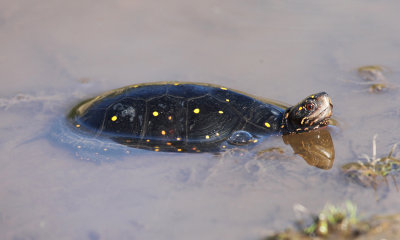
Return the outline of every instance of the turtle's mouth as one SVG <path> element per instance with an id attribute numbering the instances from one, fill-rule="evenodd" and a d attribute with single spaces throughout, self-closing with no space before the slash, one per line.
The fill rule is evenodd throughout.
<path id="1" fill-rule="evenodd" d="M 315 111 L 315 112 L 311 114 L 308 118 L 310 121 L 310 125 L 315 125 L 324 126 L 328 124 L 329 119 L 332 115 L 332 110 L 333 106 L 330 97 L 326 94 L 325 94 L 318 97 L 317 100 L 319 103 L 318 107 Z"/>

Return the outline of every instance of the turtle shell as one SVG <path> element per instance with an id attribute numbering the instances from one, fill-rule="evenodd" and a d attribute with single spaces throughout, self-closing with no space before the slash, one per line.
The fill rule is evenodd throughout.
<path id="1" fill-rule="evenodd" d="M 155 150 L 184 152 L 185 151 L 209 151 L 225 147 L 226 140 L 236 131 L 245 131 L 256 137 L 261 135 L 278 134 L 281 128 L 282 118 L 285 109 L 281 106 L 263 101 L 252 96 L 220 86 L 208 84 L 192 83 L 163 82 L 157 83 L 132 85 L 107 92 L 96 97 L 83 101 L 72 109 L 68 116 L 74 128 L 100 138 L 105 137 L 128 146 Z"/>

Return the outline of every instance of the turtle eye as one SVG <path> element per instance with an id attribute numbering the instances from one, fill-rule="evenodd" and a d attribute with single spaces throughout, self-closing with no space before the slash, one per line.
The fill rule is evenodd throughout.
<path id="1" fill-rule="evenodd" d="M 315 104 L 313 103 L 307 103 L 306 105 L 306 109 L 309 111 L 313 111 L 315 108 Z"/>

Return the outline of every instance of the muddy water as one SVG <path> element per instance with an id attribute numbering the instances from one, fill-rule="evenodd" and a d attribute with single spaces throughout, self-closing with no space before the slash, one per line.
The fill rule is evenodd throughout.
<path id="1" fill-rule="evenodd" d="M 371 95 L 362 86 L 349 82 L 357 80 L 355 68 L 368 64 L 380 64 L 393 70 L 386 76 L 393 84 L 398 84 L 400 58 L 399 3 L 395 1 L 337 1 L 330 3 L 315 1 L 292 3 L 277 1 L 203 1 L 196 3 L 181 1 L 158 2 L 121 0 L 111 3 L 107 1 L 41 2 L 19 1 L 0 3 L 0 79 L 1 83 L 0 162 L 0 239 L 257 239 L 274 230 L 289 226 L 294 218 L 292 206 L 299 202 L 313 211 L 319 211 L 326 202 L 339 203 L 347 199 L 354 201 L 365 215 L 400 212 L 398 201 L 399 194 L 392 183 L 376 192 L 345 181 L 339 170 L 341 165 L 357 159 L 357 154 L 370 153 L 373 134 L 378 134 L 378 155 L 386 154 L 393 143 L 399 141 L 400 96 L 398 88 L 379 94 Z M 167 80 L 209 82 L 293 104 L 312 92 L 327 91 L 332 97 L 335 117 L 340 123 L 340 128 L 331 128 L 335 149 L 335 162 L 330 170 L 323 170 L 309 165 L 278 138 L 272 138 L 262 142 L 258 148 L 281 147 L 286 152 L 275 158 L 244 157 L 237 154 L 221 157 L 210 154 L 172 154 L 135 151 L 127 155 L 111 155 L 111 161 L 98 163 L 76 159 L 74 151 L 56 143 L 47 136 L 54 120 L 67 112 L 71 106 L 85 98 L 107 90 L 135 83 Z"/>

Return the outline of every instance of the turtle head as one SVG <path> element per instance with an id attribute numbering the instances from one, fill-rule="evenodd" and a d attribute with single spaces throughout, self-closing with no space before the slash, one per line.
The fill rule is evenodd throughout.
<path id="1" fill-rule="evenodd" d="M 300 102 L 296 105 L 289 108 L 285 111 L 283 118 L 283 123 L 282 125 L 284 134 L 304 132 L 319 128 L 328 125 L 329 120 L 330 116 L 331 118 L 333 105 L 332 106 L 331 100 L 327 93 L 321 92 L 309 96 Z"/>

